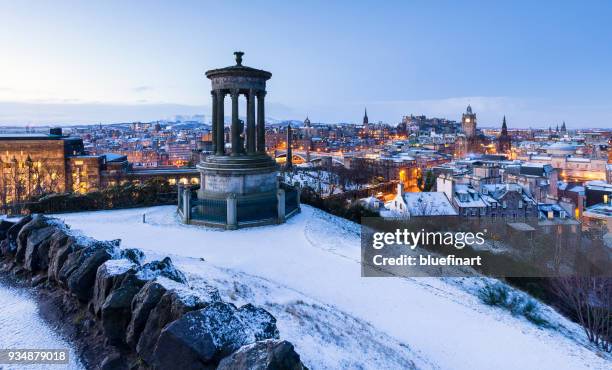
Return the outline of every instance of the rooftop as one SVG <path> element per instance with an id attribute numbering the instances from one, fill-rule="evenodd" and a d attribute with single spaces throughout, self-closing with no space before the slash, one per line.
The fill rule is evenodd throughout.
<path id="1" fill-rule="evenodd" d="M 612 219 L 612 205 L 608 204 L 600 203 L 587 208 L 584 212 L 584 216 L 595 218 Z"/>
<path id="2" fill-rule="evenodd" d="M 71 137 L 63 135 L 54 135 L 43 133 L 5 133 L 0 135 L 0 140 L 6 140 L 4 141 L 15 140 L 74 140 L 80 138 L 75 137 Z"/>

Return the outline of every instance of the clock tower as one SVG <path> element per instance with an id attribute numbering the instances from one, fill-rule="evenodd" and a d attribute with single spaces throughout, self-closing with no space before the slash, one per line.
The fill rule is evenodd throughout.
<path id="1" fill-rule="evenodd" d="M 476 125 L 477 123 L 476 114 L 472 112 L 472 108 L 469 104 L 465 112 L 462 116 L 461 124 L 463 133 L 465 134 L 467 138 L 472 138 L 476 136 Z"/>

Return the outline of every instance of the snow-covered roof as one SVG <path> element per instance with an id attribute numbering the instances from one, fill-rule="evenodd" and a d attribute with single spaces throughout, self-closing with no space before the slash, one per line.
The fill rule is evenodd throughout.
<path id="1" fill-rule="evenodd" d="M 546 149 L 561 150 L 569 150 L 567 151 L 575 150 L 576 148 L 576 146 L 568 143 L 558 142 L 556 142 L 547 147 Z"/>
<path id="2" fill-rule="evenodd" d="M 588 158 L 574 157 L 568 157 L 567 160 L 569 162 L 590 163 L 591 161 L 592 160 Z"/>
<path id="3" fill-rule="evenodd" d="M 599 203 L 587 208 L 584 213 L 585 216 L 590 217 L 604 219 L 612 219 L 612 205 L 608 204 Z"/>
<path id="4" fill-rule="evenodd" d="M 607 183 L 604 181 L 598 180 L 594 180 L 592 181 L 588 181 L 586 184 L 587 187 L 592 190 L 607 191 L 612 191 L 612 184 Z"/>
<path id="5" fill-rule="evenodd" d="M 458 214 L 446 196 L 444 192 L 421 192 L 419 193 L 404 193 L 404 198 L 408 210 L 411 216 L 433 216 L 454 215 Z"/>
<path id="6" fill-rule="evenodd" d="M 454 200 L 460 208 L 480 208 L 488 206 L 482 199 L 480 195 L 476 190 L 469 186 L 465 184 L 457 184 L 454 191 L 459 196 L 455 196 Z"/>
<path id="7" fill-rule="evenodd" d="M 382 203 L 383 202 L 373 196 L 370 196 L 366 198 L 361 198 L 360 201 L 362 205 L 372 208 L 379 208 Z"/>

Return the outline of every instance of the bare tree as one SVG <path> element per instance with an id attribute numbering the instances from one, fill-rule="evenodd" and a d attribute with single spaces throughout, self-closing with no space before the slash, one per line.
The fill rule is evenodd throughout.
<path id="1" fill-rule="evenodd" d="M 552 280 L 552 284 L 553 292 L 561 299 L 562 303 L 576 318 L 585 331 L 588 339 L 598 347 L 607 352 L 612 352 L 612 278 L 598 277 L 560 277 Z"/>

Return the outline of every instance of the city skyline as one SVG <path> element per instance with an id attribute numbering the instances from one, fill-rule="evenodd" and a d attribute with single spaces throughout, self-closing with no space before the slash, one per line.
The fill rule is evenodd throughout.
<path id="1" fill-rule="evenodd" d="M 424 4 L 352 2 L 297 4 L 270 2 L 256 5 L 241 2 L 232 4 L 184 2 L 179 6 L 169 3 L 92 4 L 75 2 L 47 3 L 0 3 L 6 30 L 0 37 L 5 64 L 0 73 L 0 125 L 65 124 L 156 120 L 181 115 L 210 113 L 210 92 L 203 73 L 207 68 L 233 64 L 233 50 L 245 51 L 244 64 L 275 71 L 268 89 L 268 117 L 276 119 L 304 119 L 307 115 L 315 122 L 359 122 L 366 106 L 372 122 L 398 123 L 403 115 L 420 114 L 458 120 L 470 103 L 479 117 L 479 126 L 498 126 L 505 114 L 509 128 L 555 126 L 565 120 L 569 129 L 610 126 L 612 111 L 609 67 L 612 63 L 612 52 L 605 44 L 612 34 L 605 18 L 612 8 L 608 2 L 592 2 L 590 6 L 551 3 L 499 5 L 479 2 Z M 228 24 L 227 19 L 235 19 L 235 26 Z"/>

